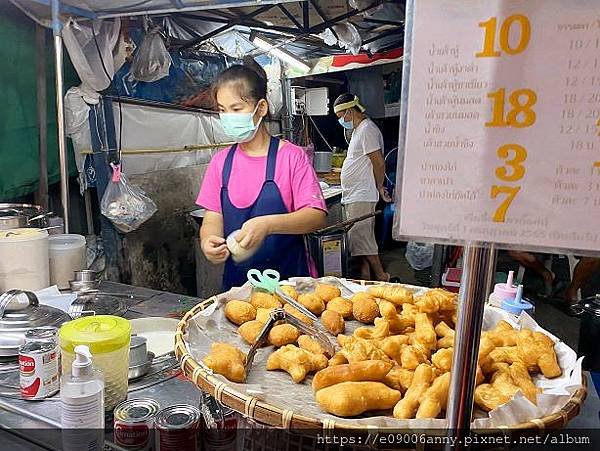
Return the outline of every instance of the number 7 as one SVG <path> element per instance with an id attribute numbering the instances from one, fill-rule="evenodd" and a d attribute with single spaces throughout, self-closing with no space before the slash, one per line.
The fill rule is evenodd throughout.
<path id="1" fill-rule="evenodd" d="M 521 188 L 520 186 L 514 187 L 494 185 L 491 188 L 491 198 L 494 199 L 501 194 L 505 194 L 507 195 L 506 199 L 502 202 L 495 212 L 493 217 L 493 221 L 496 222 L 504 223 L 506 218 L 506 214 L 509 207 L 519 192 Z"/>

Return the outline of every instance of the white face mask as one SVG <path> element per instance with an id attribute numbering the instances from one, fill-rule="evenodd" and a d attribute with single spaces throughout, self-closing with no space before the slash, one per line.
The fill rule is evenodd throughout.
<path id="1" fill-rule="evenodd" d="M 257 103 L 256 107 L 252 113 L 220 113 L 220 122 L 225 134 L 238 143 L 242 143 L 247 142 L 253 139 L 262 121 L 262 116 L 256 124 L 254 124 L 254 116 L 258 110 L 259 104 Z"/>

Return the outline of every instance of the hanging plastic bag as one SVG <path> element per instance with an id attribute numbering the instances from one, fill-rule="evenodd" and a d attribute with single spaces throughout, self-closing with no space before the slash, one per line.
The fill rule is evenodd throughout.
<path id="1" fill-rule="evenodd" d="M 141 44 L 134 54 L 130 70 L 134 79 L 145 82 L 153 82 L 161 79 L 169 75 L 169 70 L 172 60 L 170 55 L 166 48 L 158 29 L 152 29 L 145 35 Z"/>
<path id="2" fill-rule="evenodd" d="M 434 245 L 427 243 L 420 243 L 413 241 L 408 241 L 405 255 L 408 262 L 414 270 L 422 270 L 432 266 L 433 262 Z"/>
<path id="3" fill-rule="evenodd" d="M 117 229 L 124 233 L 127 233 L 137 229 L 157 211 L 157 206 L 150 198 L 145 195 L 144 191 L 140 188 L 127 182 L 125 175 L 121 172 L 120 165 L 115 165 L 111 163 L 113 170 L 113 176 L 106 189 L 101 201 L 101 213 L 111 221 Z"/>

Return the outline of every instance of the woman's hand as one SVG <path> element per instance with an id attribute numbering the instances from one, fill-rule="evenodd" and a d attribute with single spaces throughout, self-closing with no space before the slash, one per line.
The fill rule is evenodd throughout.
<path id="1" fill-rule="evenodd" d="M 225 262 L 229 256 L 229 252 L 226 245 L 226 241 L 224 238 L 214 235 L 212 235 L 207 237 L 201 241 L 201 248 L 204 254 L 209 261 L 214 264 L 219 264 Z"/>
<path id="2" fill-rule="evenodd" d="M 268 216 L 258 216 L 245 222 L 242 227 L 236 238 L 242 248 L 249 249 L 259 246 L 271 232 L 270 225 L 271 218 Z"/>

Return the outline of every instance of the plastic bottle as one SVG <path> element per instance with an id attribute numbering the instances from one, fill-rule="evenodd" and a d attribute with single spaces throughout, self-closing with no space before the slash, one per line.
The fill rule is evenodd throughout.
<path id="1" fill-rule="evenodd" d="M 101 372 L 92 367 L 92 356 L 87 345 L 79 345 L 74 348 L 75 358 L 72 364 L 71 374 L 63 376 L 61 383 L 61 423 L 63 430 L 63 449 L 74 450 L 84 449 L 90 451 L 103 449 L 104 441 L 104 382 Z"/>

